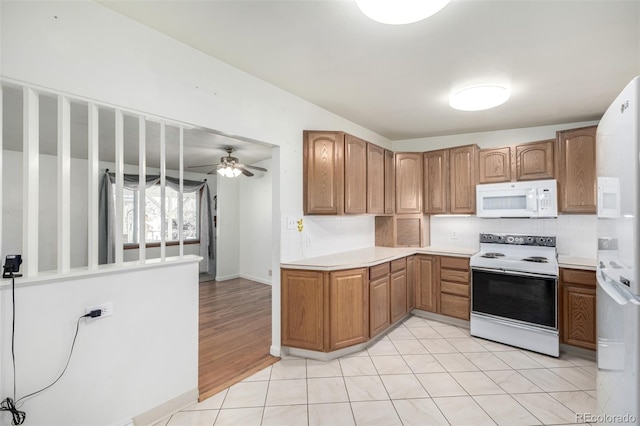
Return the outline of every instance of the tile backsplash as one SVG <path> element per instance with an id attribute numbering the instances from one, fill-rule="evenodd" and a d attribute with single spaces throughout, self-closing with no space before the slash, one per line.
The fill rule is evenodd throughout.
<path id="1" fill-rule="evenodd" d="M 431 246 L 437 247 L 479 249 L 479 233 L 505 233 L 556 236 L 557 249 L 559 255 L 581 258 L 597 258 L 596 215 L 561 215 L 554 219 L 490 219 L 462 216 L 430 216 Z M 285 262 L 375 246 L 375 220 L 373 216 L 303 216 L 302 211 L 287 211 L 281 213 L 282 240 L 281 245 L 281 261 Z M 304 227 L 302 233 L 296 229 L 287 229 L 287 220 L 292 218 L 296 221 L 303 217 Z"/>
<path id="2" fill-rule="evenodd" d="M 286 211 L 281 213 L 281 227 L 282 231 L 281 252 L 281 261 L 285 262 L 364 248 L 375 246 L 375 216 L 303 216 L 302 211 Z M 287 229 L 287 218 L 298 220 L 302 217 L 304 225 L 303 231 Z"/>
<path id="3" fill-rule="evenodd" d="M 431 245 L 437 247 L 457 247 L 475 249 L 479 248 L 478 237 L 480 233 L 504 233 L 557 236 L 556 242 L 559 255 L 583 258 L 596 258 L 597 252 L 596 215 L 561 215 L 554 219 L 489 219 L 473 217 L 455 216 L 431 216 Z"/>

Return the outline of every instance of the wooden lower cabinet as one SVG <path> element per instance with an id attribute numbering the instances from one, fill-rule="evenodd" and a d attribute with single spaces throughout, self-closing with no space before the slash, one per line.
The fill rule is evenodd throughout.
<path id="1" fill-rule="evenodd" d="M 370 306 L 369 310 L 370 322 L 370 337 L 374 337 L 381 332 L 387 329 L 391 323 L 390 318 L 390 302 L 389 298 L 390 292 L 390 277 L 388 274 L 384 276 L 371 281 L 369 285 L 370 299 Z"/>
<path id="2" fill-rule="evenodd" d="M 596 280 L 594 271 L 578 270 L 561 268 L 560 273 L 560 299 L 559 303 L 560 313 L 559 317 L 561 342 L 567 344 L 592 350 L 596 350 Z"/>
<path id="3" fill-rule="evenodd" d="M 440 314 L 454 317 L 465 320 L 469 320 L 470 316 L 470 310 L 469 259 L 457 257 L 448 257 L 442 256 L 440 260 Z"/>
<path id="4" fill-rule="evenodd" d="M 422 310 L 433 312 L 438 312 L 438 304 L 439 262 L 439 257 L 437 256 L 419 254 L 415 256 L 416 260 L 416 308 Z"/>
<path id="5" fill-rule="evenodd" d="M 281 321 L 282 343 L 285 346 L 318 351 L 328 351 L 342 348 L 366 341 L 369 336 L 369 319 L 368 304 L 369 292 L 367 267 L 331 272 L 283 269 L 281 273 Z"/>
<path id="6" fill-rule="evenodd" d="M 367 341 L 369 336 L 369 316 L 367 310 L 369 303 L 368 272 L 366 268 L 330 272 L 329 277 L 329 350 L 334 350 L 350 346 Z"/>
<path id="7" fill-rule="evenodd" d="M 392 324 L 403 318 L 407 313 L 407 281 L 406 258 L 391 261 L 390 293 L 390 320 Z"/>
<path id="8" fill-rule="evenodd" d="M 324 303 L 325 297 L 324 293 L 325 285 L 325 274 L 320 271 L 290 270 L 283 269 L 281 273 L 281 321 L 282 345 L 318 351 L 324 350 Z"/>
<path id="9" fill-rule="evenodd" d="M 416 302 L 415 304 L 416 296 L 416 255 L 407 256 L 406 260 L 407 266 L 406 265 L 407 288 L 407 312 L 409 312 L 416 307 Z"/>

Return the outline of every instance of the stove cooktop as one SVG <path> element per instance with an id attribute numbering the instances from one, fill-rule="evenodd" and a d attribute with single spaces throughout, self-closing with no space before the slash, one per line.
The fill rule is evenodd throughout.
<path id="1" fill-rule="evenodd" d="M 502 270 L 507 271 L 558 276 L 557 252 L 555 245 L 555 237 L 545 236 L 536 236 L 512 234 L 480 234 L 480 251 L 471 257 L 470 262 L 471 267 Z"/>

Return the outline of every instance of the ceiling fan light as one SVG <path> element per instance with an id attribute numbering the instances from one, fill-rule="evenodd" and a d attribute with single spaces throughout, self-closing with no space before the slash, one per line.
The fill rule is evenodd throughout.
<path id="1" fill-rule="evenodd" d="M 396 25 L 413 23 L 427 18 L 438 12 L 448 4 L 451 0 L 355 0 L 357 5 L 363 13 L 371 19 L 378 22 L 386 24 Z"/>
<path id="2" fill-rule="evenodd" d="M 450 96 L 449 104 L 452 108 L 464 111 L 477 111 L 484 110 L 496 107 L 504 103 L 509 99 L 510 95 L 509 89 L 503 86 L 497 85 L 479 85 L 465 88 L 454 93 Z"/>
<path id="3" fill-rule="evenodd" d="M 229 177 L 236 177 L 238 176 L 243 172 L 239 169 L 234 167 L 231 171 L 232 175 L 232 176 Z"/>

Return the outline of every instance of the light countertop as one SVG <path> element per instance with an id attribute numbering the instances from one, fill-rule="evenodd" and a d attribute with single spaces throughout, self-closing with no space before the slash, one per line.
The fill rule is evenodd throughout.
<path id="1" fill-rule="evenodd" d="M 316 257 L 281 263 L 281 268 L 292 269 L 299 269 L 329 271 L 363 267 L 368 267 L 412 255 L 417 253 L 463 257 L 469 257 L 474 254 L 477 250 L 466 249 L 462 248 L 453 248 L 437 247 L 427 246 L 429 247 L 411 248 L 373 247 Z"/>
<path id="2" fill-rule="evenodd" d="M 405 248 L 379 247 L 372 247 L 344 252 L 281 263 L 281 267 L 287 269 L 299 269 L 325 271 L 339 270 L 372 266 L 415 254 L 428 254 L 444 256 L 469 257 L 476 253 L 475 249 L 428 246 L 427 247 Z M 575 257 L 560 255 L 558 259 L 559 267 L 576 269 L 591 270 L 596 270 L 596 259 Z"/>
<path id="3" fill-rule="evenodd" d="M 559 255 L 558 258 L 559 268 L 567 268 L 587 270 L 596 270 L 597 260 L 594 258 L 583 258 L 567 256 L 563 255 Z"/>

